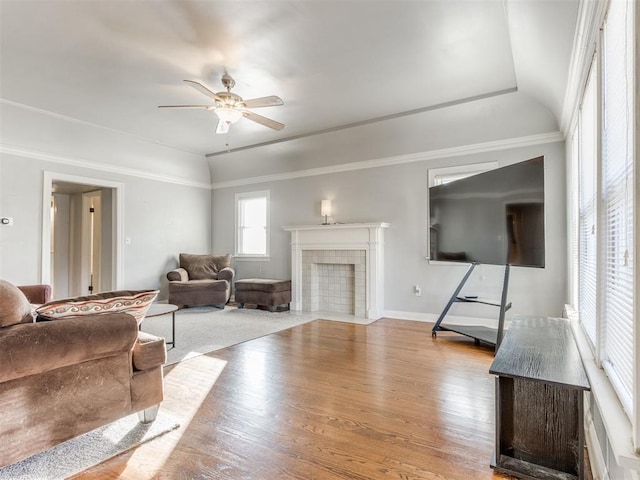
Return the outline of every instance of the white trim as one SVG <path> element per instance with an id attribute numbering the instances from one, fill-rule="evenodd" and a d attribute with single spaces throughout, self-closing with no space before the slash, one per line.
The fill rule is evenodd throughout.
<path id="1" fill-rule="evenodd" d="M 490 152 L 564 141 L 564 135 L 558 131 L 547 133 L 496 141 L 486 142 L 416 153 L 362 161 L 290 172 L 212 183 L 210 188 L 215 189 L 228 188 L 270 182 L 287 180 L 306 177 L 331 174 L 364 169 L 382 167 L 424 161 Z"/>
<path id="2" fill-rule="evenodd" d="M 169 183 L 199 188 L 210 189 L 209 183 L 200 182 L 163 175 L 156 174 L 143 170 L 126 167 L 107 165 L 109 164 L 89 161 L 85 159 L 73 158 L 56 154 L 28 149 L 26 148 L 0 143 L 0 153 L 18 156 L 33 159 L 40 160 L 78 167 L 142 178 Z"/>
<path id="3" fill-rule="evenodd" d="M 635 453 L 632 442 L 632 430 L 631 423 L 624 411 L 622 405 L 607 376 L 603 370 L 597 366 L 596 361 L 590 347 L 589 341 L 577 318 L 577 313 L 571 305 L 565 305 L 566 316 L 571 322 L 573 332 L 591 387 L 591 393 L 595 400 L 607 433 L 607 437 L 613 454 L 612 460 L 622 467 L 636 470 L 640 470 L 640 455 Z"/>
<path id="4" fill-rule="evenodd" d="M 233 258 L 235 262 L 236 261 L 261 262 L 266 261 L 266 262 L 270 261 L 271 257 L 268 255 L 236 255 L 234 254 Z"/>
<path id="5" fill-rule="evenodd" d="M 203 156 L 202 152 L 197 152 L 165 143 L 160 142 L 156 140 L 138 135 L 129 132 L 98 124 L 53 112 L 17 102 L 9 100 L 4 98 L 0 98 L 0 103 L 13 106 L 17 108 L 23 109 L 54 118 L 75 123 L 113 132 L 140 140 L 145 142 L 162 146 L 168 148 L 199 156 Z"/>
<path id="6" fill-rule="evenodd" d="M 603 448 L 599 441 L 593 419 L 587 407 L 588 401 L 585 397 L 585 417 L 584 421 L 585 425 L 585 439 L 589 456 L 589 462 L 591 469 L 592 477 L 601 480 L 610 480 L 603 452 Z"/>
<path id="7" fill-rule="evenodd" d="M 121 289 L 123 284 L 124 262 L 123 254 L 124 196 L 124 184 L 106 180 L 47 171 L 43 171 L 42 216 L 41 283 L 51 284 L 51 260 L 50 256 L 51 244 L 51 210 L 50 206 L 53 181 L 59 181 L 92 185 L 114 189 L 113 207 L 115 213 L 113 237 L 114 241 L 113 269 L 114 273 L 114 289 Z"/>

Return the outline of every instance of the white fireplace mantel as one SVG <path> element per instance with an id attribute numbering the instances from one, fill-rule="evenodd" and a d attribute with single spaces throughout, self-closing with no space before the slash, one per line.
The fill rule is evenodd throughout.
<path id="1" fill-rule="evenodd" d="M 384 229 L 389 227 L 389 223 L 377 222 L 373 223 L 360 223 L 320 225 L 286 226 L 282 228 L 291 233 L 292 296 L 291 310 L 302 310 L 302 250 L 364 250 L 366 254 L 366 272 L 365 285 L 366 289 L 365 316 L 370 319 L 378 319 L 382 317 L 384 310 Z"/>

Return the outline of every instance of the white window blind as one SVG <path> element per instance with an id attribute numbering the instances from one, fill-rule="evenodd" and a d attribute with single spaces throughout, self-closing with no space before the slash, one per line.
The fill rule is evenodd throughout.
<path id="1" fill-rule="evenodd" d="M 597 285 L 597 176 L 597 116 L 596 64 L 594 60 L 586 87 L 579 115 L 579 179 L 578 234 L 579 250 L 578 273 L 578 307 L 580 319 L 584 329 L 592 343 L 596 345 Z"/>
<path id="2" fill-rule="evenodd" d="M 631 2 L 613 1 L 610 6 L 603 30 L 603 51 L 602 200 L 604 219 L 603 245 L 604 249 L 603 281 L 604 294 L 601 314 L 603 325 L 602 364 L 627 411 L 631 412 L 633 384 L 633 367 L 634 275 L 633 200 L 634 196 L 632 142 L 633 115 L 632 98 L 633 81 L 632 70 L 633 41 L 631 35 Z"/>
<path id="3" fill-rule="evenodd" d="M 236 255 L 255 256 L 264 256 L 268 255 L 268 192 L 255 192 L 246 194 L 239 194 L 236 196 L 237 208 L 237 248 Z"/>

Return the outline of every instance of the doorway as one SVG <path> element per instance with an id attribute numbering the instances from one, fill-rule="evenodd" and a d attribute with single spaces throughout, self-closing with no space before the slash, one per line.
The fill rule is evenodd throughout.
<path id="1" fill-rule="evenodd" d="M 122 282 L 121 255 L 121 214 L 122 184 L 95 179 L 45 172 L 43 195 L 48 207 L 43 208 L 43 227 L 42 282 L 52 285 L 53 298 L 61 298 L 77 296 L 119 289 Z"/>

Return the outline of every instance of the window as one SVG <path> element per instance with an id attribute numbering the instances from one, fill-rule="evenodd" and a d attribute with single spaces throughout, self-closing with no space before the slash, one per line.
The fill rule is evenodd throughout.
<path id="1" fill-rule="evenodd" d="M 634 342 L 638 343 L 634 329 L 637 313 L 634 305 L 635 291 L 634 248 L 637 242 L 634 233 L 635 206 L 639 198 L 634 188 L 634 121 L 634 22 L 634 2 L 612 1 L 609 6 L 602 30 L 602 35 L 584 92 L 573 140 L 570 148 L 576 170 L 572 172 L 572 181 L 578 183 L 578 193 L 575 197 L 572 216 L 577 219 L 577 243 L 572 254 L 577 257 L 577 299 L 580 321 L 593 348 L 596 362 L 604 371 L 636 430 L 640 424 L 640 386 L 635 383 L 640 365 L 640 356 L 634 359 Z M 636 436 L 634 440 L 636 447 L 640 446 L 640 437 Z"/>
<path id="2" fill-rule="evenodd" d="M 255 257 L 263 259 L 269 255 L 269 191 L 262 191 L 258 192 L 253 192 L 236 194 L 236 257 Z"/>
<path id="3" fill-rule="evenodd" d="M 457 180 L 494 169 L 498 167 L 498 162 L 487 162 L 485 163 L 465 165 L 461 165 L 431 169 L 429 169 L 429 187 L 441 185 Z"/>
<path id="4" fill-rule="evenodd" d="M 594 60 L 585 91 L 583 101 L 579 112 L 578 129 L 578 163 L 579 175 L 578 200 L 579 204 L 578 227 L 579 248 L 578 259 L 579 278 L 578 283 L 578 307 L 581 321 L 590 340 L 595 346 L 597 313 L 596 306 L 597 290 L 597 275 L 596 271 L 597 253 L 597 174 L 596 170 L 597 154 L 597 92 L 596 85 L 597 65 Z"/>

